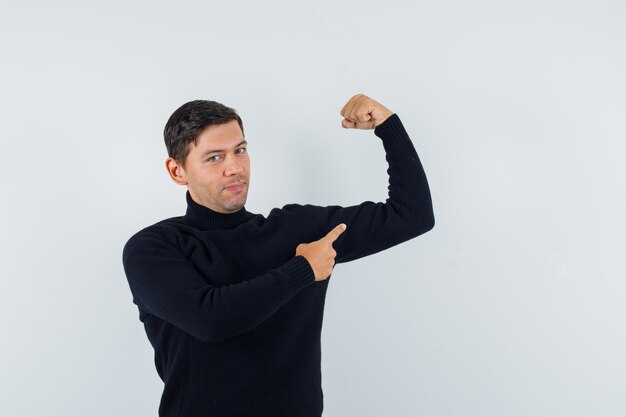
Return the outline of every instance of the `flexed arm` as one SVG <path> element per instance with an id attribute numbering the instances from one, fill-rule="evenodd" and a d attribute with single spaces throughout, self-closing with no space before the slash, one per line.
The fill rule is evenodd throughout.
<path id="1" fill-rule="evenodd" d="M 389 176 L 388 197 L 385 203 L 368 201 L 350 207 L 332 206 L 321 207 L 309 204 L 302 206 L 315 221 L 320 229 L 320 233 L 339 223 L 346 223 L 347 229 L 337 240 L 334 246 L 337 252 L 336 263 L 351 261 L 383 250 L 418 236 L 434 228 L 434 217 L 430 191 L 426 176 L 414 146 L 397 115 L 379 103 L 364 95 L 359 94 L 352 97 L 339 112 L 344 118 L 341 123 L 344 128 L 373 129 L 376 136 L 381 138 L 389 166 L 387 172 Z"/>

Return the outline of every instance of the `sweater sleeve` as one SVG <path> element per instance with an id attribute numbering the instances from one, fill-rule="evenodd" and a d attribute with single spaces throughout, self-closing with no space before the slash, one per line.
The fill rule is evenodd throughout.
<path id="1" fill-rule="evenodd" d="M 347 262 L 376 253 L 418 236 L 434 228 L 434 217 L 430 191 L 426 176 L 414 146 L 396 113 L 394 113 L 374 130 L 375 135 L 381 138 L 388 164 L 387 172 L 389 176 L 388 197 L 385 203 L 366 201 L 358 205 L 343 207 L 337 205 L 324 207 L 308 204 L 303 206 L 317 224 L 322 236 L 341 223 L 345 223 L 348 227 L 333 244 L 337 254 L 335 258 L 336 263 Z"/>
<path id="2" fill-rule="evenodd" d="M 280 266 L 252 279 L 239 283 L 218 287 L 210 286 L 181 250 L 154 232 L 144 231 L 130 238 L 123 250 L 123 265 L 133 297 L 133 302 L 148 313 L 154 315 L 205 342 L 218 342 L 245 333 L 265 321 L 293 296 L 301 290 L 314 282 L 314 273 L 306 258 L 298 255 Z"/>

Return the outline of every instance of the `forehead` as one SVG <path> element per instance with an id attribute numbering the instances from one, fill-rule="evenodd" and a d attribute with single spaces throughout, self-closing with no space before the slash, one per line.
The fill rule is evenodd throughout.
<path id="1" fill-rule="evenodd" d="M 197 138 L 197 144 L 195 148 L 192 142 L 192 152 L 197 152 L 204 153 L 213 150 L 227 150 L 238 146 L 245 139 L 237 121 L 234 120 L 224 124 L 214 125 L 209 126 L 201 131 Z"/>

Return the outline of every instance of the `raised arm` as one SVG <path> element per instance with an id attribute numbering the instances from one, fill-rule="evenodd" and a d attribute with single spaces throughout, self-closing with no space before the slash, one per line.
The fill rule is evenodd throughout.
<path id="1" fill-rule="evenodd" d="M 347 230 L 338 238 L 334 245 L 337 252 L 336 263 L 351 261 L 383 250 L 418 236 L 434 228 L 434 217 L 430 191 L 426 176 L 415 148 L 401 122 L 397 114 L 393 113 L 379 103 L 366 96 L 359 94 L 351 98 L 340 112 L 344 118 L 341 125 L 345 128 L 373 129 L 376 136 L 380 138 L 384 147 L 388 164 L 387 172 L 389 176 L 388 197 L 385 203 L 368 201 L 350 207 L 304 205 L 303 207 L 314 220 L 322 233 L 340 223 L 346 223 Z"/>
<path id="2" fill-rule="evenodd" d="M 303 256 L 296 256 L 281 266 L 252 279 L 240 283 L 219 287 L 209 286 L 193 265 L 180 250 L 166 240 L 158 233 L 144 230 L 130 239 L 123 248 L 123 264 L 132 294 L 134 303 L 147 312 L 206 342 L 218 342 L 245 333 L 265 321 L 298 292 L 315 281 L 313 269 Z"/>

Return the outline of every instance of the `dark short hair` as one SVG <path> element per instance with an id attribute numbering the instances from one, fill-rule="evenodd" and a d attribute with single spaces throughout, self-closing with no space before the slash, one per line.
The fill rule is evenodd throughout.
<path id="1" fill-rule="evenodd" d="M 214 101 L 202 100 L 195 100 L 186 103 L 181 106 L 171 115 L 166 124 L 164 130 L 164 139 L 168 154 L 183 166 L 190 151 L 190 144 L 193 143 L 197 146 L 197 139 L 200 133 L 207 127 L 213 125 L 224 124 L 236 119 L 243 134 L 244 131 L 242 120 L 235 110 L 220 103 Z"/>

